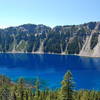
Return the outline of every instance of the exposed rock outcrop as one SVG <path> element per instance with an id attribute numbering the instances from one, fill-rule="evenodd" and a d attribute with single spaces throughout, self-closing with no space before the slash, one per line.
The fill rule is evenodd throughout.
<path id="1" fill-rule="evenodd" d="M 0 52 L 4 52 L 21 53 L 26 53 L 30 52 L 35 53 L 51 53 L 68 54 L 76 54 L 82 56 L 100 57 L 100 22 L 89 22 L 91 23 L 87 23 L 79 25 L 71 25 L 61 26 L 57 26 L 53 28 L 47 27 L 49 26 L 42 25 L 26 24 L 19 26 L 15 27 L 11 27 L 3 29 L 0 29 Z"/>

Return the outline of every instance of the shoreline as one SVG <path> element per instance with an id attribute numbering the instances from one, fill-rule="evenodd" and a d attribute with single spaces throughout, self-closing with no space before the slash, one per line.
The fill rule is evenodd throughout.
<path id="1" fill-rule="evenodd" d="M 71 54 L 59 53 L 48 53 L 40 52 L 42 53 L 38 52 L 0 52 L 0 54 L 37 54 L 38 55 L 39 54 L 44 55 L 44 54 L 57 55 L 61 55 L 68 56 L 69 55 L 82 57 L 87 58 L 100 58 L 100 57 L 92 56 L 88 56 L 84 55 L 83 57 L 83 55 L 75 54 Z"/>

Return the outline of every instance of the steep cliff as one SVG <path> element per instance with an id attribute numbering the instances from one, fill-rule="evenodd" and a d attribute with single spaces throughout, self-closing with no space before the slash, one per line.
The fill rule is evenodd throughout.
<path id="1" fill-rule="evenodd" d="M 14 27 L 9 27 L 4 29 L 0 29 L 0 52 L 6 52 L 21 53 L 25 52 L 25 53 L 29 52 L 36 53 L 51 53 L 68 54 L 76 54 L 82 56 L 100 57 L 100 52 L 99 54 L 100 48 L 100 22 L 91 22 L 87 23 L 79 25 L 71 25 L 61 26 L 57 26 L 53 28 L 51 28 L 47 26 L 43 25 L 25 24 L 20 26 Z"/>

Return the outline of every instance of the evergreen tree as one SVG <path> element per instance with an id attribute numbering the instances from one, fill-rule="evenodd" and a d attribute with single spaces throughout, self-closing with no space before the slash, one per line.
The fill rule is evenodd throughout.
<path id="1" fill-rule="evenodd" d="M 28 100 L 35 100 L 33 99 L 34 95 L 32 91 L 30 91 L 29 94 L 30 96 L 29 97 L 30 99 Z"/>
<path id="2" fill-rule="evenodd" d="M 40 95 L 40 91 L 39 88 L 40 84 L 40 80 L 38 78 L 35 82 L 35 89 L 36 87 L 35 93 L 35 97 L 34 95 L 35 100 L 38 100 Z"/>
<path id="3" fill-rule="evenodd" d="M 90 95 L 89 97 L 89 92 L 88 91 L 84 91 L 83 94 L 83 96 L 82 94 L 80 100 L 89 100 Z M 92 100 L 94 99 L 92 97 L 92 99 Z M 90 99 L 90 100 L 91 100 L 91 99 Z"/>
<path id="4" fill-rule="evenodd" d="M 69 70 L 65 75 L 63 80 L 62 81 L 62 85 L 61 89 L 60 94 L 61 95 L 60 100 L 73 100 L 73 84 L 74 86 L 73 82 L 74 84 L 72 74 Z"/>
<path id="5" fill-rule="evenodd" d="M 20 83 L 18 84 L 19 86 L 20 100 L 24 100 L 24 79 L 22 78 L 20 78 L 18 82 Z"/>
<path id="6" fill-rule="evenodd" d="M 28 94 L 26 90 L 26 100 L 28 100 Z"/>
<path id="7" fill-rule="evenodd" d="M 15 93 L 13 93 L 13 100 L 17 100 L 17 98 Z"/>

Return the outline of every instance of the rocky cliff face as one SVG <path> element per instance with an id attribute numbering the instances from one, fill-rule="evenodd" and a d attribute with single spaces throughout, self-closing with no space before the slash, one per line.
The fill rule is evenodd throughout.
<path id="1" fill-rule="evenodd" d="M 79 25 L 71 25 L 61 26 L 57 26 L 53 28 L 48 27 L 44 25 L 42 25 L 26 24 L 16 27 L 11 27 L 3 29 L 0 29 L 0 52 L 11 52 L 15 53 L 20 52 L 24 53 L 22 52 L 43 53 L 52 53 L 69 54 L 77 54 L 81 56 L 85 56 L 100 57 L 100 22 L 92 22 L 88 23 Z"/>
<path id="2" fill-rule="evenodd" d="M 90 31 L 91 34 L 90 35 L 86 37 L 86 41 L 85 41 L 81 50 L 80 51 L 79 55 L 82 56 L 87 56 L 96 57 L 100 57 L 100 52 L 99 54 L 100 50 L 100 23 L 98 22 L 96 23 L 90 23 L 88 24 L 88 28 L 89 28 L 91 32 Z M 90 28 L 90 26 L 91 26 L 91 27 Z"/>

